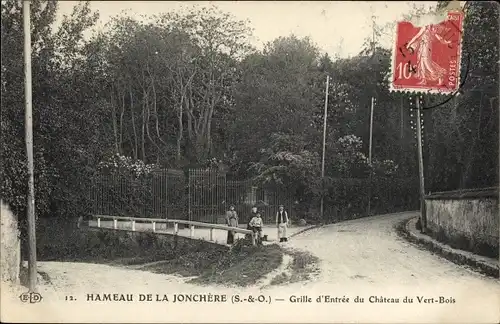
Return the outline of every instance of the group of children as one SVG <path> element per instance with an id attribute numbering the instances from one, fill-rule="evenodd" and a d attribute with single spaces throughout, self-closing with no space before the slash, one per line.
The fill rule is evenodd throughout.
<path id="1" fill-rule="evenodd" d="M 289 220 L 287 212 L 284 209 L 284 205 L 279 205 L 279 209 L 276 214 L 276 224 L 278 232 L 278 236 L 281 242 L 287 242 L 287 229 L 289 225 Z M 258 210 L 256 206 L 253 206 L 251 213 L 250 220 L 247 224 L 247 229 L 252 230 L 257 236 L 257 242 L 261 245 L 262 239 L 262 234 L 263 222 L 261 213 Z M 231 205 L 229 210 L 226 215 L 226 225 L 233 227 L 238 227 L 238 217 L 236 211 L 234 210 L 234 206 Z M 227 244 L 234 244 L 234 232 L 228 230 Z"/>

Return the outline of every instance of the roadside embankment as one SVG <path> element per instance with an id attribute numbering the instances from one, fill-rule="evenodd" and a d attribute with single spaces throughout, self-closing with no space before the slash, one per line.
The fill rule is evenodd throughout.
<path id="1" fill-rule="evenodd" d="M 491 258 L 474 254 L 474 253 L 453 248 L 443 243 L 438 241 L 427 235 L 421 233 L 416 227 L 418 217 L 416 217 L 399 223 L 396 227 L 398 234 L 413 243 L 414 243 L 440 255 L 445 258 L 459 265 L 466 265 L 477 271 L 489 276 L 496 278 L 499 278 L 499 260 Z"/>
<path id="2" fill-rule="evenodd" d="M 42 240 L 43 244 L 39 244 L 39 253 L 41 260 L 75 262 L 98 263 L 156 273 L 173 275 L 191 278 L 188 282 L 201 285 L 212 284 L 227 286 L 251 286 L 257 284 L 282 265 L 284 255 L 292 255 L 279 245 L 275 244 L 267 244 L 263 246 L 251 246 L 250 242 L 243 240 L 239 240 L 232 247 L 203 240 L 187 238 L 183 236 L 170 234 L 123 230 L 118 231 L 105 228 L 82 228 L 74 229 L 74 233 L 70 235 L 66 232 L 65 237 L 71 239 L 47 240 Z M 304 275 L 300 277 L 294 275 L 294 280 L 304 280 L 308 277 Z"/>

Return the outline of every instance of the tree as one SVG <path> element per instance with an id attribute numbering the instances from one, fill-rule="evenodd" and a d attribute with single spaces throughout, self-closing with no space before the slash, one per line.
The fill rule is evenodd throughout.
<path id="1" fill-rule="evenodd" d="M 302 136 L 279 133 L 273 133 L 270 138 L 269 147 L 261 149 L 261 160 L 251 164 L 251 169 L 254 170 L 256 175 L 254 179 L 257 183 L 263 186 L 269 185 L 281 191 L 290 193 L 294 199 L 309 207 L 314 198 L 318 196 L 321 191 L 321 179 L 319 175 L 320 158 L 318 153 L 306 149 L 309 145 Z"/>
<path id="2" fill-rule="evenodd" d="M 88 182 L 88 170 L 98 158 L 107 142 L 101 130 L 106 126 L 102 122 L 101 107 L 96 99 L 103 92 L 99 90 L 99 80 L 85 63 L 86 55 L 82 33 L 94 23 L 98 17 L 90 12 L 88 3 L 80 3 L 74 10 L 70 17 L 65 17 L 58 31 L 52 32 L 51 26 L 55 18 L 57 2 L 33 1 L 31 6 L 32 30 L 32 45 L 34 133 L 36 209 L 38 215 L 66 215 L 73 216 L 75 211 L 80 212 L 87 202 L 85 189 Z M 22 144 L 24 124 L 23 85 L 22 16 L 20 1 L 2 1 L 2 41 L 6 46 L 2 46 L 2 79 L 7 81 L 2 85 L 2 125 L 4 132 L 5 162 L 2 175 L 6 180 L 2 189 L 2 194 L 17 214 L 24 215 L 26 188 L 24 148 Z"/>
<path id="3" fill-rule="evenodd" d="M 182 86 L 180 92 L 186 91 L 186 98 L 182 97 L 184 105 L 184 113 L 186 117 L 186 127 L 188 144 L 190 156 L 201 162 L 211 157 L 214 152 L 213 133 L 212 127 L 214 119 L 231 109 L 230 105 L 232 96 L 232 84 L 236 75 L 237 60 L 243 57 L 248 51 L 247 38 L 250 31 L 245 22 L 236 20 L 229 14 L 223 12 L 213 7 L 206 9 L 192 9 L 182 15 L 161 15 L 162 20 L 170 23 L 173 28 L 181 31 L 187 35 L 192 43 L 192 49 L 195 49 L 196 56 L 192 58 L 190 63 L 195 65 L 196 73 L 189 72 L 183 77 L 185 81 L 185 90 Z"/>
<path id="4" fill-rule="evenodd" d="M 2 197 L 10 206 L 14 213 L 22 220 L 25 213 L 27 186 L 27 171 L 24 141 L 24 97 L 23 48 L 23 30 L 22 3 L 18 1 L 3 1 L 2 6 L 2 28 L 1 32 L 2 42 L 2 113 L 3 159 L 1 172 L 3 180 L 2 185 Z M 33 1 L 31 8 L 32 25 L 33 67 L 33 79 L 37 80 L 45 67 L 41 64 L 47 61 L 46 56 L 45 46 L 50 44 L 48 37 L 50 33 L 50 24 L 54 21 L 55 3 L 49 3 L 45 4 L 39 1 Z M 42 213 L 47 210 L 47 198 L 51 192 L 46 175 L 49 168 L 43 158 L 45 149 L 39 137 L 35 136 L 35 180 L 37 184 L 35 194 L 39 200 L 37 208 Z M 40 98 L 33 95 L 35 124 L 36 129 L 39 114 L 36 108 Z M 35 86 L 33 90 L 37 91 L 39 88 Z"/>
<path id="5" fill-rule="evenodd" d="M 226 13 L 211 8 L 206 10 L 200 9 L 158 15 L 148 22 L 140 22 L 128 17 L 117 17 L 108 26 L 108 30 L 97 37 L 95 43 L 105 38 L 107 44 L 102 61 L 112 79 L 106 86 L 113 90 L 107 100 L 110 105 L 115 143 L 115 151 L 141 159 L 181 167 L 191 162 L 202 164 L 213 155 L 219 154 L 213 149 L 226 147 L 218 142 L 218 136 L 225 136 L 219 127 L 214 133 L 213 128 L 232 108 L 233 87 L 237 72 L 237 59 L 247 51 L 246 36 L 248 29 L 244 22 L 238 21 Z"/>
<path id="6" fill-rule="evenodd" d="M 273 134 L 281 133 L 290 135 L 301 134 L 308 144 L 308 149 L 312 149 L 310 139 L 318 135 L 315 128 L 310 128 L 313 124 L 313 116 L 312 111 L 322 109 L 314 105 L 318 54 L 317 48 L 307 39 L 299 39 L 293 35 L 287 38 L 280 38 L 271 43 L 267 44 L 263 52 L 250 55 L 242 62 L 242 72 L 241 81 L 236 87 L 235 104 L 237 108 L 232 116 L 233 123 L 231 130 L 231 146 L 237 159 L 238 165 L 233 165 L 245 174 L 248 163 L 259 159 L 264 137 L 268 138 Z"/>
<path id="7" fill-rule="evenodd" d="M 463 33 L 461 72 L 462 93 L 446 103 L 426 112 L 426 131 L 428 145 L 427 154 L 428 164 L 427 175 L 430 190 L 437 191 L 494 186 L 497 182 L 498 176 L 498 108 L 498 64 L 499 60 L 498 27 L 499 8 L 494 2 L 467 2 Z M 443 102 L 447 98 L 426 98 L 426 106 L 434 106 Z M 444 7 L 447 2 L 441 2 L 439 7 Z"/>

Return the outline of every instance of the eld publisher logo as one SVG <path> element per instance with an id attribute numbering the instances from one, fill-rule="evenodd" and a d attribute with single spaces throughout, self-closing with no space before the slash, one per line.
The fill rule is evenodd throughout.
<path id="1" fill-rule="evenodd" d="M 35 292 L 28 292 L 21 294 L 19 297 L 22 302 L 25 303 L 29 302 L 30 303 L 36 303 L 41 302 L 42 298 L 42 297 L 39 293 Z"/>

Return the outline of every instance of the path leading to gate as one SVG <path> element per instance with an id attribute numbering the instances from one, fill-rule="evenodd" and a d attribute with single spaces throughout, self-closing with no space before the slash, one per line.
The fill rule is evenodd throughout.
<path id="1" fill-rule="evenodd" d="M 343 322 L 347 321 L 368 322 L 459 322 L 464 323 L 497 322 L 500 318 L 500 286 L 497 280 L 487 277 L 455 264 L 405 241 L 396 234 L 394 227 L 399 222 L 416 215 L 411 213 L 402 213 L 354 220 L 310 230 L 296 236 L 283 246 L 310 251 L 321 259 L 321 274 L 311 281 L 263 289 L 259 287 L 236 288 L 216 287 L 203 287 L 185 283 L 186 279 L 136 270 L 115 268 L 108 266 L 82 263 L 40 262 L 40 269 L 50 276 L 53 285 L 41 287 L 47 305 L 51 305 L 53 311 L 78 321 L 169 321 L 252 322 L 259 321 L 274 322 L 278 321 L 299 322 Z M 228 303 L 172 303 L 166 304 L 157 302 L 129 303 L 91 302 L 85 300 L 88 293 L 159 294 L 192 294 L 196 293 L 227 294 L 229 299 Z M 234 304 L 230 302 L 232 294 L 244 296 L 261 294 L 272 298 L 272 305 L 245 302 Z M 315 301 L 320 296 L 338 297 L 337 302 L 320 303 L 310 302 L 293 303 L 289 300 L 292 295 Z M 64 301 L 66 295 L 76 296 L 78 300 L 71 303 Z M 365 299 L 363 304 L 353 302 L 357 295 Z M 34 315 L 41 304 L 30 305 Z M 402 303 L 405 297 L 413 298 L 413 303 Z M 431 302 L 441 299 L 449 303 Z M 390 303 L 397 298 L 400 303 Z"/>

